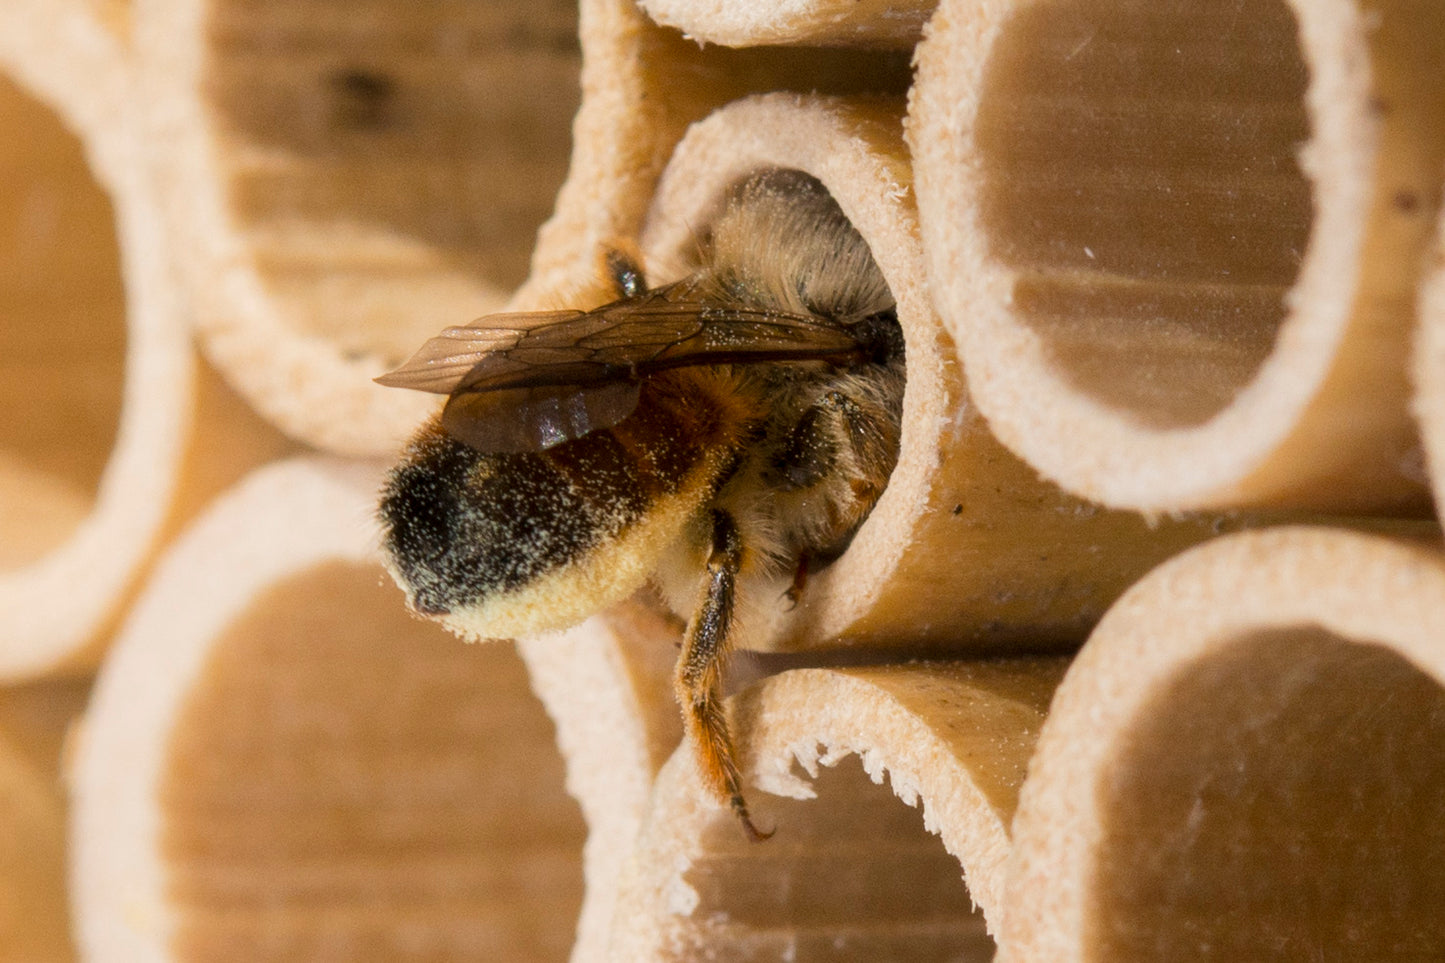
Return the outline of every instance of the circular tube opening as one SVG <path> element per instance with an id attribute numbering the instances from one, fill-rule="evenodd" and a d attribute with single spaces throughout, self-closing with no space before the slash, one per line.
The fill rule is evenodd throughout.
<path id="1" fill-rule="evenodd" d="M 1050 365 L 1076 390 L 1150 428 L 1182 428 L 1202 425 L 1227 406 L 1252 379 L 1273 348 L 1312 228 L 1312 186 L 1298 164 L 1298 152 L 1311 133 L 1304 97 L 1308 80 L 1294 15 L 1282 0 L 1251 5 L 1246 15 L 1234 0 L 1163 6 L 1130 0 L 1065 0 L 1022 5 L 992 46 L 976 122 L 982 175 L 981 212 L 991 256 L 1014 271 L 1010 316 L 1038 337 Z"/>
<path id="2" fill-rule="evenodd" d="M 1445 780 L 1445 688 L 1402 657 L 1381 646 L 1355 643 L 1316 627 L 1254 634 L 1191 668 L 1145 710 L 1099 787 L 1104 818 L 1089 921 L 1091 958 L 1102 961 L 1161 960 L 1435 959 L 1445 954 Z"/>
<path id="3" fill-rule="evenodd" d="M 264 0 L 253 3 L 217 3 L 210 15 L 206 90 L 223 142 L 219 151 L 232 214 L 263 285 L 285 307 L 288 323 L 336 344 L 344 357 L 376 356 L 397 365 L 439 327 L 498 308 L 526 276 L 536 231 L 549 214 L 569 161 L 572 119 L 580 100 L 576 1 L 477 3 L 449 0 L 419 7 L 404 0 L 377 0 L 363 4 L 317 0 L 301 4 Z"/>
<path id="4" fill-rule="evenodd" d="M 738 303 L 799 313 L 808 311 L 843 322 L 857 323 L 890 340 L 890 347 L 843 377 L 783 362 L 738 369 L 774 387 L 763 438 L 750 444 L 748 454 L 765 468 L 758 478 L 741 473 L 767 500 L 756 504 L 776 515 L 771 526 L 786 563 L 776 569 L 749 614 L 758 620 L 749 646 L 767 647 L 784 638 L 826 637 L 838 629 L 818 630 L 819 619 L 847 625 L 896 561 L 905 541 L 876 521 L 893 517 L 908 500 L 893 489 L 897 478 L 910 490 L 937 453 L 905 443 L 905 433 L 919 430 L 919 392 L 909 390 L 913 370 L 930 370 L 930 338 L 918 339 L 916 291 L 894 287 L 901 256 L 879 262 L 865 221 L 856 225 L 824 177 L 842 178 L 835 169 L 822 173 L 779 134 L 774 143 L 746 144 L 720 161 L 715 150 L 735 132 L 782 122 L 815 134 L 814 142 L 836 135 L 830 105 L 766 98 L 733 105 L 697 126 L 675 154 L 655 201 L 642 241 L 652 282 L 671 281 L 706 266 L 737 291 Z M 679 615 L 692 615 L 696 587 L 662 572 L 658 585 Z M 793 543 L 836 529 L 846 531 L 823 550 Z M 820 388 L 815 405 L 804 407 L 811 382 Z M 744 486 L 733 484 L 721 496 L 736 501 Z M 835 420 L 824 408 L 838 405 L 847 414 Z M 871 188 L 845 182 L 856 194 Z M 840 497 L 846 485 L 857 502 Z M 888 316 L 872 311 L 892 303 Z"/>
<path id="5" fill-rule="evenodd" d="M 373 567 L 335 561 L 272 587 L 219 640 L 174 729 L 162 795 L 169 888 L 179 921 L 173 945 L 178 959 L 411 959 L 566 960 L 582 894 L 581 852 L 585 831 L 577 805 L 566 794 L 550 721 L 530 691 L 524 667 L 509 644 L 468 645 L 407 615 L 395 588 Z"/>
<path id="6" fill-rule="evenodd" d="M 703 831 L 697 857 L 683 879 L 695 891 L 698 901 L 677 942 L 662 959 L 683 961 L 696 959 L 899 960 L 963 963 L 993 960 L 996 947 L 962 877 L 960 864 L 924 826 L 921 812 L 902 804 L 887 785 L 873 783 L 855 757 L 821 770 L 812 784 L 818 798 L 799 801 L 756 791 L 750 798 L 758 825 L 777 830 L 764 844 L 748 841 L 732 814 L 722 809 Z"/>
<path id="7" fill-rule="evenodd" d="M 0 182 L 7 186 L 0 194 L 0 415 L 0 572 L 23 568 L 57 549 L 94 508 L 100 481 L 115 442 L 121 404 L 126 345 L 125 300 L 111 200 L 93 178 L 81 143 L 49 109 L 0 76 Z"/>
<path id="8" fill-rule="evenodd" d="M 808 481 L 765 481 L 775 505 L 776 523 L 784 533 L 809 517 L 818 529 L 827 525 L 814 504 L 839 477 L 856 486 L 876 486 L 875 505 L 869 505 L 855 522 L 854 535 L 867 520 L 897 466 L 906 378 L 906 349 L 896 301 L 870 247 L 821 180 L 796 168 L 760 167 L 732 183 L 715 201 L 713 209 L 695 232 L 693 243 L 699 262 L 692 269 L 708 268 L 725 283 L 744 289 L 736 296 L 739 304 L 786 311 L 794 298 L 800 307 L 839 324 L 858 320 L 849 314 L 892 304 L 882 324 L 896 344 L 887 359 L 853 366 L 847 375 L 800 370 L 785 381 L 773 370 L 789 370 L 783 365 L 743 370 L 760 378 L 764 369 L 778 381 L 774 396 L 777 402 L 766 427 L 770 433 L 796 426 L 796 436 L 806 436 L 807 411 L 782 408 L 783 387 L 832 378 L 830 394 L 842 397 L 850 414 L 803 451 L 770 436 L 753 444 L 759 449 L 774 448 L 769 465 L 789 464 L 788 470 Z M 886 438 L 875 454 L 859 443 L 851 458 L 835 435 L 850 430 L 855 434 Z M 806 556 L 809 574 L 822 574 L 852 541 L 851 534 L 840 549 Z"/>

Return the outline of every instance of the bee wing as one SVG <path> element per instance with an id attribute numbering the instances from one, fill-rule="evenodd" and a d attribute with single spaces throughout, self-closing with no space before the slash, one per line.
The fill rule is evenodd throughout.
<path id="1" fill-rule="evenodd" d="M 511 388 L 485 392 L 461 391 L 453 394 L 442 411 L 442 426 L 452 437 L 480 451 L 488 453 L 542 451 L 561 443 L 616 424 L 633 412 L 638 404 L 641 386 L 638 382 L 615 381 L 582 387 L 569 385 Z"/>
<path id="2" fill-rule="evenodd" d="M 609 304 L 590 312 L 571 311 L 497 315 L 442 332 L 399 369 L 377 380 L 380 384 L 450 394 L 441 423 L 455 438 L 486 452 L 539 451 L 619 422 L 636 408 L 643 376 L 678 366 L 853 358 L 861 351 L 858 340 L 848 329 L 810 317 L 694 299 L 683 282 Z"/>
<path id="3" fill-rule="evenodd" d="M 584 311 L 563 311 L 504 314 L 485 317 L 466 325 L 450 327 L 428 341 L 402 366 L 375 379 L 380 385 L 444 394 L 452 393 L 468 373 L 485 359 L 503 357 L 526 339 L 532 331 L 563 326 L 585 317 Z"/>
<path id="4" fill-rule="evenodd" d="M 674 367 L 820 359 L 842 359 L 859 355 L 861 346 L 857 336 L 847 327 L 812 317 L 734 303 L 692 298 L 683 282 L 600 308 L 596 313 L 614 320 L 612 324 L 588 336 L 585 343 L 596 351 L 596 360 L 628 367 L 631 378 Z"/>

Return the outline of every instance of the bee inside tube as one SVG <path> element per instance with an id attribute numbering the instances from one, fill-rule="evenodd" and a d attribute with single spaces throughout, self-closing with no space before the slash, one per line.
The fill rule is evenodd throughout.
<path id="1" fill-rule="evenodd" d="M 448 395 L 444 408 L 411 441 L 383 489 L 380 512 L 387 565 L 414 610 L 471 639 L 507 637 L 565 628 L 651 584 L 688 620 L 674 682 L 687 736 L 713 795 L 732 809 L 751 838 L 766 838 L 749 817 L 720 691 L 723 666 L 736 637 L 747 631 L 747 609 L 769 593 L 800 597 L 809 571 L 842 554 L 878 499 L 898 458 L 904 378 L 904 347 L 893 298 L 864 240 L 818 180 L 796 171 L 769 170 L 741 181 L 699 244 L 698 265 L 682 279 L 650 286 L 636 257 L 615 249 L 603 258 L 617 299 L 594 309 L 494 315 L 444 331 L 380 383 Z"/>

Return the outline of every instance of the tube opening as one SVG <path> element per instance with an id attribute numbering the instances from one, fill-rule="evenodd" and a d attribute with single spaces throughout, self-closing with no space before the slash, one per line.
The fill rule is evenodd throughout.
<path id="1" fill-rule="evenodd" d="M 755 791 L 749 798 L 759 826 L 777 831 L 763 844 L 748 841 L 730 812 L 722 812 L 701 832 L 700 853 L 683 879 L 699 899 L 684 932 L 666 959 L 692 959 L 829 961 L 902 959 L 962 963 L 993 960 L 995 946 L 965 884 L 959 863 L 925 827 L 920 813 L 900 801 L 886 785 L 872 783 L 855 758 L 822 770 L 813 782 L 816 800 L 794 800 Z"/>
<path id="2" fill-rule="evenodd" d="M 1283 0 L 1248 4 L 1233 0 L 1161 5 L 1136 0 L 1060 1 L 1026 4 L 1002 28 L 986 69 L 977 121 L 977 141 L 983 178 L 980 209 L 991 256 L 1011 271 L 1011 318 L 1041 340 L 1046 361 L 1076 390 L 1148 427 L 1179 428 L 1202 425 L 1229 404 L 1271 353 L 1310 235 L 1313 213 L 1311 186 L 1297 159 L 1311 132 L 1304 98 L 1309 79 L 1294 16 Z"/>
<path id="3" fill-rule="evenodd" d="M 721 190 L 680 251 L 662 252 L 662 281 L 703 270 L 712 280 L 709 296 L 741 307 L 821 318 L 875 346 L 874 352 L 833 369 L 784 360 L 740 367 L 752 391 L 765 390 L 770 412 L 749 454 L 762 467 L 756 479 L 748 475 L 747 488 L 761 486 L 769 498 L 780 549 L 817 574 L 842 555 L 880 500 L 899 460 L 906 381 L 906 348 L 894 296 L 866 241 L 820 179 L 796 168 L 760 167 Z M 724 487 L 721 499 L 742 501 L 743 486 Z M 770 333 L 756 334 L 759 344 Z"/>
<path id="4" fill-rule="evenodd" d="M 115 221 L 110 199 L 93 177 L 81 143 L 49 109 L 0 76 L 0 181 L 8 187 L 0 196 L 0 430 L 0 572 L 22 568 L 56 550 L 94 508 L 102 475 L 115 443 L 122 397 L 126 345 L 125 302 Z"/>
<path id="5" fill-rule="evenodd" d="M 174 945 L 178 959 L 355 960 L 466 958 L 527 961 L 567 959 L 581 902 L 583 821 L 565 786 L 550 721 L 531 693 L 523 664 L 508 644 L 468 645 L 407 615 L 396 591 L 374 567 L 335 562 L 273 586 L 219 640 L 174 729 L 162 794 L 169 889 L 180 919 Z"/>
<path id="6" fill-rule="evenodd" d="M 1254 634 L 1186 671 L 1145 710 L 1098 789 L 1104 822 L 1089 919 L 1094 960 L 1168 960 L 1431 959 L 1445 953 L 1445 826 L 1439 815 L 1445 808 L 1445 688 L 1384 646 L 1354 642 L 1312 626 Z"/>

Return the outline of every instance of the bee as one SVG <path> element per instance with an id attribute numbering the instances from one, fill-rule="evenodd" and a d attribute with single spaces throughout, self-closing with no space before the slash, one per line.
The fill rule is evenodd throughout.
<path id="1" fill-rule="evenodd" d="M 803 592 L 808 570 L 840 555 L 877 501 L 898 458 L 904 375 L 904 348 L 894 300 L 866 244 L 819 181 L 797 171 L 768 169 L 741 181 L 698 244 L 697 266 L 680 279 L 650 287 L 636 258 L 615 250 L 603 258 L 617 299 L 590 310 L 501 314 L 445 330 L 379 383 L 448 395 L 441 413 L 414 436 L 384 485 L 379 510 L 386 564 L 414 610 L 471 639 L 502 638 L 566 627 L 652 583 L 687 622 L 674 679 L 685 730 L 709 792 L 732 809 L 751 838 L 766 838 L 749 816 L 721 694 L 725 658 L 748 621 L 748 603 Z"/>

